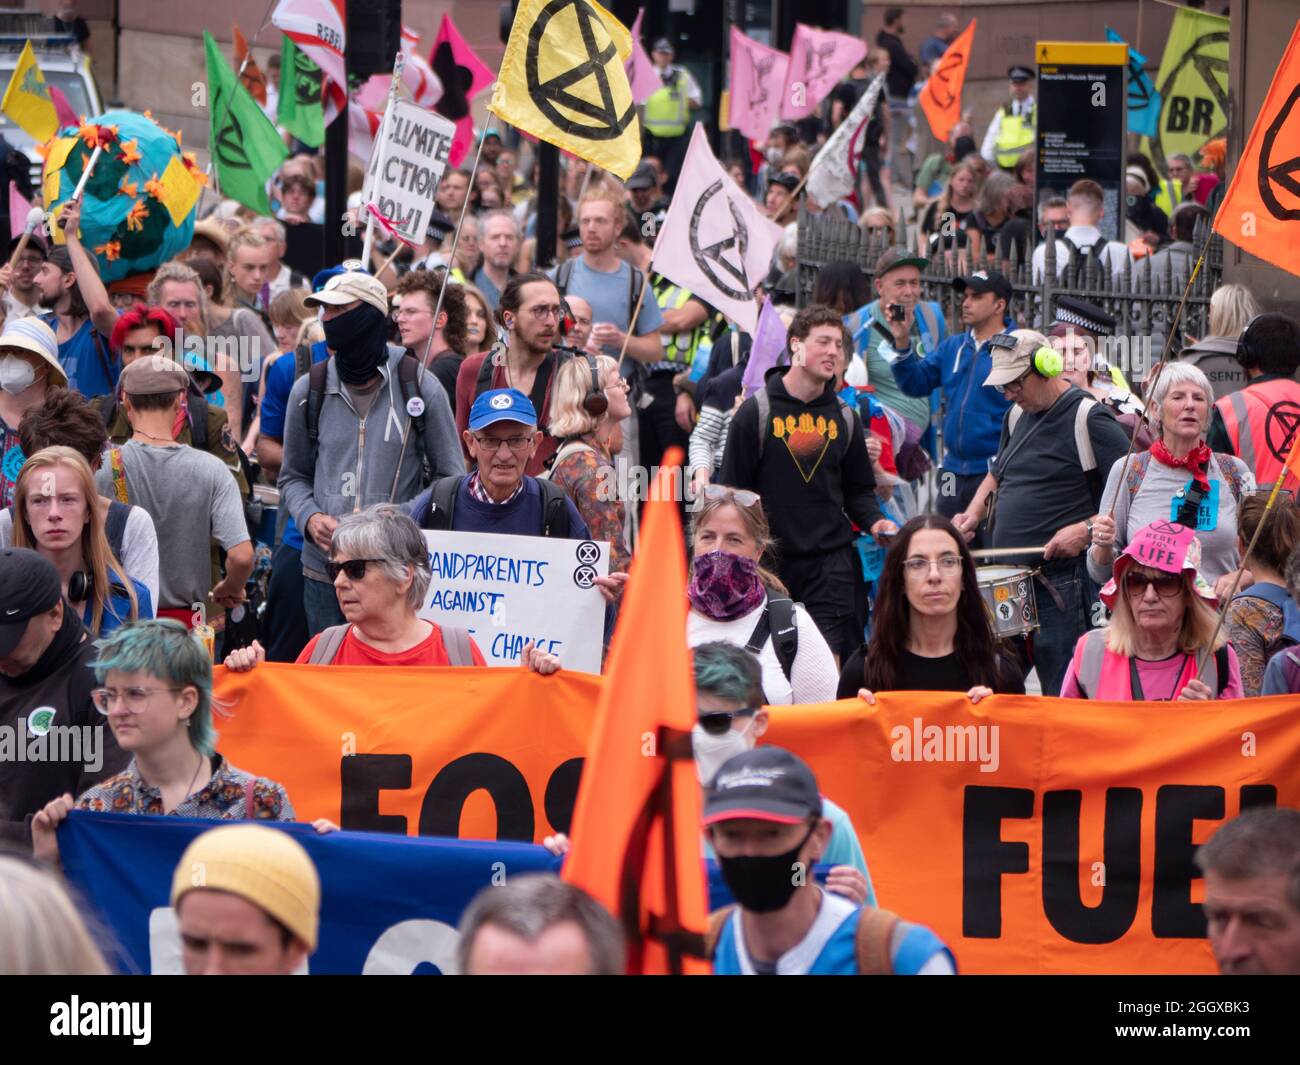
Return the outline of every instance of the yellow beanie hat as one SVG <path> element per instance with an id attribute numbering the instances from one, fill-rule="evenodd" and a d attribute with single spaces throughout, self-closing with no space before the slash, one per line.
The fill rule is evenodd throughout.
<path id="1" fill-rule="evenodd" d="M 194 839 L 183 854 L 174 874 L 170 901 L 174 908 L 186 892 L 200 888 L 230 892 L 259 907 L 288 928 L 311 952 L 316 949 L 321 892 L 318 873 L 306 850 L 288 834 L 279 830 L 250 823 L 213 828 Z"/>

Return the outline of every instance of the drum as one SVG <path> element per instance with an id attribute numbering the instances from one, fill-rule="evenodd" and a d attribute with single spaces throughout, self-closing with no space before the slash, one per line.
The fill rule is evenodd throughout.
<path id="1" fill-rule="evenodd" d="M 994 635 L 1001 639 L 1029 633 L 1039 628 L 1032 572 L 1028 569 L 1012 566 L 981 566 L 976 569 L 977 580 Z"/>

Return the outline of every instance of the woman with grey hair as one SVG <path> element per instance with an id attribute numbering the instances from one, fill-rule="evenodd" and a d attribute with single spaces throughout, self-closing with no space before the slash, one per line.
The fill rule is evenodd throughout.
<path id="1" fill-rule="evenodd" d="M 1254 474 L 1239 457 L 1212 452 L 1204 441 L 1214 406 L 1213 387 L 1200 369 L 1188 362 L 1168 362 L 1160 369 L 1147 403 L 1147 418 L 1157 436 L 1150 449 L 1118 461 L 1110 470 L 1087 558 L 1090 576 L 1100 584 L 1109 579 L 1115 559 L 1138 530 L 1154 522 L 1176 522 L 1194 529 L 1203 549 L 1201 572 L 1221 597 L 1230 590 L 1240 557 L 1237 540 L 1237 511 L 1241 500 L 1255 490 Z"/>
<path id="2" fill-rule="evenodd" d="M 391 504 L 378 504 L 343 517 L 333 532 L 327 574 L 333 583 L 345 624 L 325 629 L 308 643 L 296 660 L 300 664 L 431 666 L 485 666 L 481 651 L 465 629 L 439 625 L 417 616 L 431 579 L 429 551 L 422 532 L 403 507 Z M 264 650 L 256 640 L 251 646 L 232 652 L 224 662 L 233 672 L 247 671 L 266 659 Z M 542 674 L 553 673 L 561 667 L 557 656 L 540 651 L 529 643 L 521 654 L 524 666 Z"/>

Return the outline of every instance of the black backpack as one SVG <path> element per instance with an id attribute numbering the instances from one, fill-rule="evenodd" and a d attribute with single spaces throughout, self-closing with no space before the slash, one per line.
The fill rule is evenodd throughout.
<path id="1" fill-rule="evenodd" d="M 792 681 L 791 672 L 798 648 L 798 632 L 794 601 L 787 597 L 777 596 L 767 590 L 767 603 L 745 646 L 749 652 L 758 656 L 770 635 L 776 656 L 787 679 Z"/>
<path id="2" fill-rule="evenodd" d="M 462 483 L 468 475 L 455 475 L 439 479 L 434 483 L 428 506 L 415 519 L 423 530 L 453 530 L 455 502 Z M 542 522 L 538 535 L 556 538 L 570 538 L 570 520 L 567 494 L 558 486 L 547 480 L 533 478 L 539 486 L 542 494 Z"/>
<path id="3" fill-rule="evenodd" d="M 432 471 L 424 444 L 426 414 L 418 385 L 420 363 L 416 357 L 407 352 L 398 363 L 398 380 L 411 424 L 415 443 L 421 466 L 421 487 L 428 485 L 432 479 Z M 332 357 L 310 365 L 308 399 L 305 412 L 307 434 L 311 450 L 311 467 L 315 467 L 319 443 L 319 422 L 329 364 Z M 421 400 L 419 407 L 420 413 L 413 416 L 409 414 L 413 400 Z M 300 356 L 295 350 L 295 369 Z M 311 359 L 309 349 L 305 358 Z"/>

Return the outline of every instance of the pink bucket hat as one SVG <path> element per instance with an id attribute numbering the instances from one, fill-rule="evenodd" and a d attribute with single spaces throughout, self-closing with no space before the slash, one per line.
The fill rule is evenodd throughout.
<path id="1" fill-rule="evenodd" d="M 1135 563 L 1168 573 L 1184 573 L 1190 575 L 1193 589 L 1204 599 L 1217 607 L 1217 600 L 1211 588 L 1200 574 L 1201 544 L 1192 529 L 1176 523 L 1158 521 L 1144 527 L 1138 531 L 1114 564 L 1113 576 L 1100 591 L 1100 598 L 1107 608 L 1113 610 L 1121 582 L 1127 569 Z"/>

